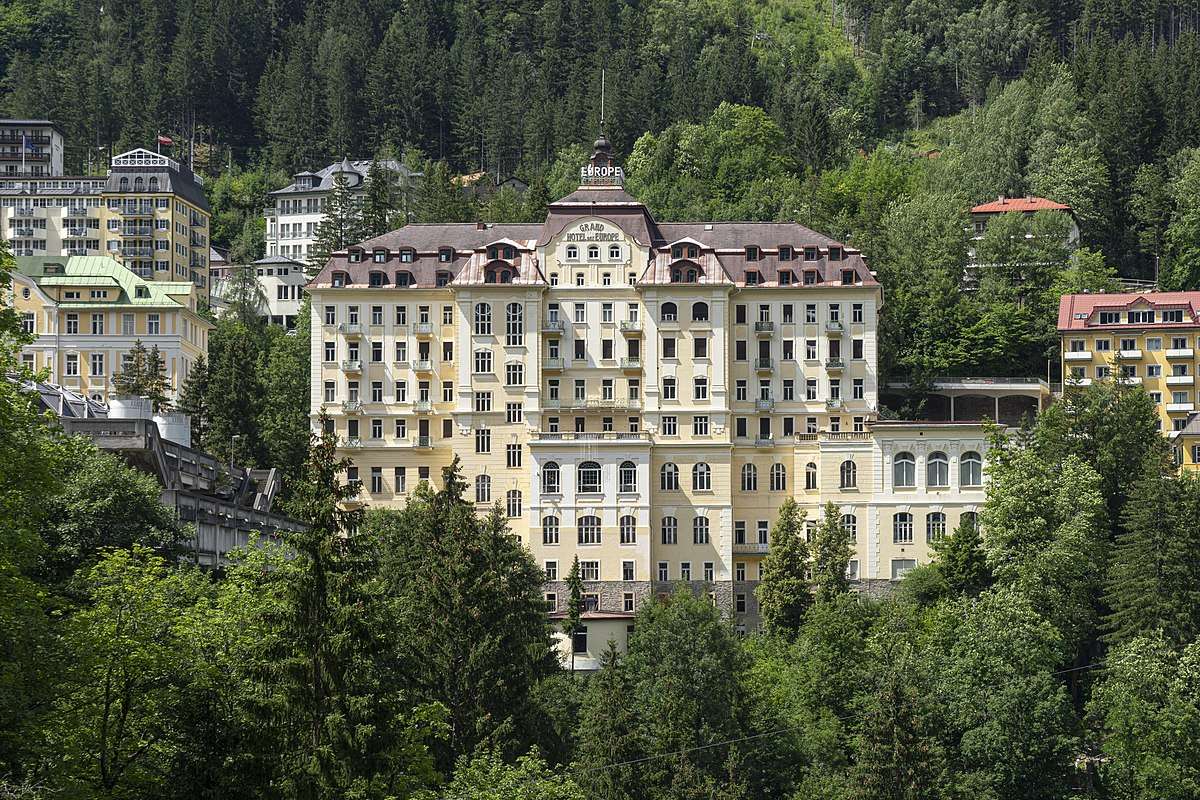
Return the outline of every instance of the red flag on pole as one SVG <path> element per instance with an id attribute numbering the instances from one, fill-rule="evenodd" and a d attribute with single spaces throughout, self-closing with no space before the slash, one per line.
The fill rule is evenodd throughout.
<path id="1" fill-rule="evenodd" d="M 163 135 L 159 134 L 157 137 L 157 143 L 161 145 L 173 145 L 173 141 L 170 137 Z"/>

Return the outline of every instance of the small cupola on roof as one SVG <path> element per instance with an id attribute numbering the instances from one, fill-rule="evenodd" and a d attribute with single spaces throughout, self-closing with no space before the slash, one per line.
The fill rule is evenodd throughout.
<path id="1" fill-rule="evenodd" d="M 593 153 L 586 164 L 581 167 L 581 186 L 614 186 L 618 187 L 623 186 L 624 180 L 623 169 L 615 164 L 612 155 L 611 145 L 606 136 L 601 132 L 594 144 Z"/>

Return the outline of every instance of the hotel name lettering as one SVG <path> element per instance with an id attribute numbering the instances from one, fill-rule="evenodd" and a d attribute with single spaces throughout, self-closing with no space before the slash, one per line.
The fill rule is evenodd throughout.
<path id="1" fill-rule="evenodd" d="M 622 237 L 620 231 L 609 231 L 603 223 L 595 222 L 581 224 L 576 232 L 567 233 L 564 239 L 568 242 L 607 242 L 620 241 Z"/>

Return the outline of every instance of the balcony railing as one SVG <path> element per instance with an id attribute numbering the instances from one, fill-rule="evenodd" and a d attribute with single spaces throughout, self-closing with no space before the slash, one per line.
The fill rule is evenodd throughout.
<path id="1" fill-rule="evenodd" d="M 419 413 L 431 413 L 433 410 L 433 405 L 431 400 L 416 400 L 413 405 L 414 412 Z"/>
<path id="2" fill-rule="evenodd" d="M 431 372 L 433 369 L 433 364 L 431 360 L 427 359 L 419 359 L 414 361 L 413 362 L 413 369 L 418 372 Z"/>
<path id="3" fill-rule="evenodd" d="M 363 447 L 363 441 L 359 438 L 350 438 L 345 441 L 344 447 L 348 448 L 357 449 Z"/>
<path id="4" fill-rule="evenodd" d="M 641 369 L 642 365 L 642 362 L 640 358 L 631 357 L 621 358 L 620 362 L 621 368 L 627 370 L 632 370 Z"/>
<path id="5" fill-rule="evenodd" d="M 612 410 L 617 411 L 638 410 L 643 406 L 640 399 L 625 398 L 620 399 L 586 398 L 547 398 L 542 400 L 542 407 L 546 409 L 577 409 Z"/>
<path id="6" fill-rule="evenodd" d="M 543 369 L 547 371 L 562 371 L 564 368 L 564 359 L 560 357 L 556 357 L 554 358 L 547 358 L 543 360 Z"/>
<path id="7" fill-rule="evenodd" d="M 120 230 L 120 235 L 124 237 L 148 237 L 153 234 L 153 230 L 151 226 L 147 225 L 125 225 Z"/>
<path id="8" fill-rule="evenodd" d="M 72 238 L 76 239 L 85 237 L 87 232 L 85 228 L 69 228 L 66 233 L 66 238 Z"/>
<path id="9" fill-rule="evenodd" d="M 619 326 L 621 331 L 627 333 L 640 333 L 642 330 L 642 324 L 640 320 L 621 320 Z"/>
<path id="10" fill-rule="evenodd" d="M 773 321 L 758 321 L 754 323 L 754 328 L 756 333 L 762 335 L 768 335 L 773 333 L 775 329 L 775 325 Z"/>
<path id="11" fill-rule="evenodd" d="M 559 319 L 548 319 L 543 321 L 542 326 L 542 332 L 557 332 L 562 333 L 565 329 L 565 325 L 563 320 Z"/>
<path id="12" fill-rule="evenodd" d="M 769 552 L 769 544 L 756 542 L 743 542 L 741 543 L 733 543 L 732 548 L 734 553 L 747 554 L 765 554 Z"/>
<path id="13" fill-rule="evenodd" d="M 343 371 L 348 372 L 361 372 L 362 366 L 361 360 L 353 359 L 342 360 L 341 366 Z"/>
<path id="14" fill-rule="evenodd" d="M 539 431 L 533 435 L 533 439 L 547 441 L 579 441 L 583 442 L 600 441 L 646 441 L 650 437 L 644 432 L 618 432 L 614 431 L 602 432 L 555 432 Z"/>
<path id="15" fill-rule="evenodd" d="M 414 324 L 414 333 L 419 336 L 431 336 L 433 333 L 433 324 L 429 322 L 419 322 Z"/>
<path id="16" fill-rule="evenodd" d="M 840 333 L 844 332 L 844 324 L 839 320 L 828 320 L 825 325 L 826 331 L 833 333 Z"/>
<path id="17" fill-rule="evenodd" d="M 773 447 L 776 441 L 771 437 L 755 438 L 755 446 L 764 448 L 769 447 Z"/>
<path id="18" fill-rule="evenodd" d="M 153 249 L 149 247 L 135 246 L 133 247 L 121 247 L 120 250 L 121 255 L 128 257 L 148 257 L 152 255 Z"/>
<path id="19" fill-rule="evenodd" d="M 755 359 L 755 369 L 759 371 L 768 371 L 773 369 L 773 359 L 769 357 L 760 357 Z"/>
<path id="20" fill-rule="evenodd" d="M 830 398 L 826 400 L 826 407 L 830 409 L 837 409 L 842 407 L 842 398 Z"/>
<path id="21" fill-rule="evenodd" d="M 18 237 L 30 237 L 34 235 L 34 229 L 30 228 L 19 228 L 14 230 L 14 235 Z"/>
<path id="22" fill-rule="evenodd" d="M 417 436 L 415 442 L 415 447 L 423 449 L 427 449 L 432 447 L 432 437 L 428 436 Z"/>
<path id="23" fill-rule="evenodd" d="M 758 398 L 755 402 L 756 410 L 765 411 L 773 410 L 774 405 L 774 400 L 770 398 Z"/>
<path id="24" fill-rule="evenodd" d="M 826 369 L 829 370 L 842 370 L 845 366 L 844 360 L 840 358 L 828 358 L 825 363 Z"/>
<path id="25" fill-rule="evenodd" d="M 119 213 L 121 217 L 136 218 L 142 218 L 153 217 L 154 213 L 154 209 L 148 205 L 143 207 L 122 207 L 118 209 Z"/>
<path id="26" fill-rule="evenodd" d="M 338 331 L 348 337 L 357 337 L 361 336 L 363 332 L 362 325 L 357 323 L 342 323 L 338 325 Z"/>
<path id="27" fill-rule="evenodd" d="M 361 400 L 348 400 L 343 402 L 342 406 L 344 411 L 348 413 L 360 413 L 363 408 L 363 404 Z"/>

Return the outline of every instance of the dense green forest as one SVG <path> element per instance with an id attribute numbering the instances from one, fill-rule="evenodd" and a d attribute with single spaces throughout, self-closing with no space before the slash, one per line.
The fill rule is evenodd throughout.
<path id="1" fill-rule="evenodd" d="M 1200 595 L 1200 477 L 1177 474 L 1150 398 L 1141 388 L 1100 382 L 1072 392 L 1011 440 L 996 434 L 979 527 L 968 524 L 937 545 L 938 562 L 913 570 L 885 600 L 852 594 L 845 573 L 853 542 L 828 507 L 810 544 L 804 512 L 791 503 L 778 516 L 758 593 L 766 628 L 744 638 L 708 599 L 683 586 L 666 601 L 641 604 L 627 653 L 609 652 L 599 673 L 586 677 L 559 668 L 542 593 L 543 574 L 497 508 L 480 517 L 455 466 L 399 509 L 343 510 L 353 494 L 331 435 L 301 445 L 285 504 L 310 527 L 276 547 L 251 547 L 220 573 L 205 573 L 175 559 L 176 547 L 191 534 L 160 502 L 157 481 L 61 430 L 16 383 L 0 380 L 0 798 L 416 800 L 704 800 L 927 800 L 1192 799 L 1200 797 Z M 0 311 L 0 371 L 19 373 L 20 320 L 8 306 Z M 238 342 L 262 342 L 236 314 L 226 321 L 216 366 Z M 276 356 L 271 344 L 233 383 L 249 387 Z M 263 409 L 249 409 L 247 425 L 275 425 Z M 7 255 L 0 244 L 0 291 L 9 291 Z M 582 584 L 571 579 L 569 609 L 582 607 Z M 194 384 L 185 404 L 214 399 Z M 229 414 L 238 409 L 209 409 L 208 425 Z"/>

